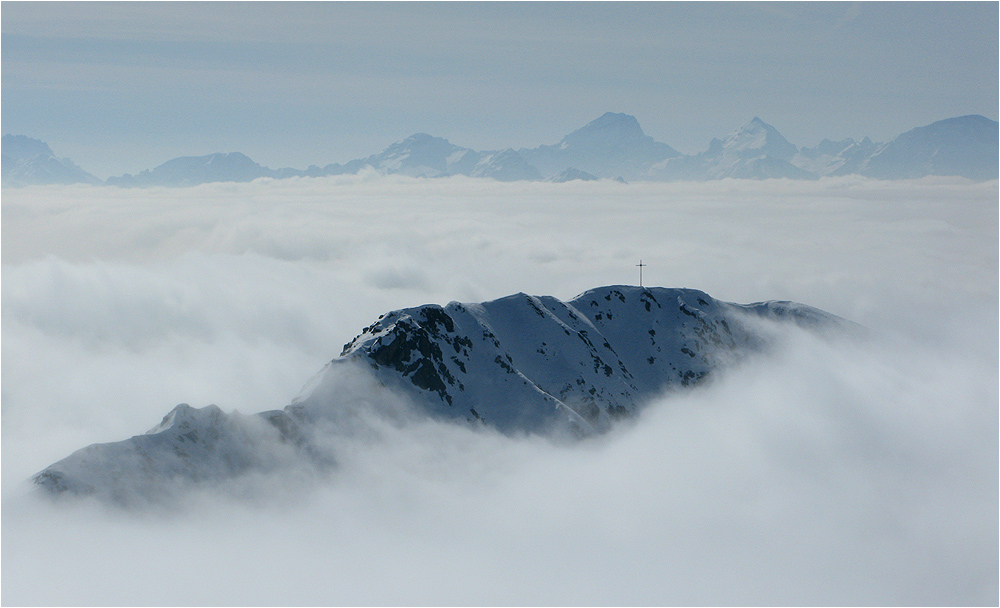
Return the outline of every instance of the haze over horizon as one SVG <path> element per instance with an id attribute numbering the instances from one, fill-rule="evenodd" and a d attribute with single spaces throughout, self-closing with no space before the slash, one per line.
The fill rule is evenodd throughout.
<path id="1" fill-rule="evenodd" d="M 2 17 L 2 132 L 38 138 L 101 178 L 152 168 L 174 157 L 238 151 L 269 167 L 305 167 L 362 158 L 419 131 L 477 150 L 530 147 L 552 143 L 609 110 L 635 115 L 647 134 L 689 155 L 758 115 L 799 146 L 814 146 L 823 138 L 887 140 L 916 126 L 970 113 L 998 119 L 996 3 L 633 4 L 629 3 L 429 4 L 249 3 L 234 13 L 232 5 L 120 3 L 4 3 Z"/>

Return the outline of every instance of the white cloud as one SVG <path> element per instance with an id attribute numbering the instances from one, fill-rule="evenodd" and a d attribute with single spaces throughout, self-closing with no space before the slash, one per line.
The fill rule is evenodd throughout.
<path id="1" fill-rule="evenodd" d="M 996 603 L 997 599 L 997 185 L 938 179 L 893 183 L 857 179 L 683 184 L 503 184 L 469 179 L 417 180 L 368 176 L 207 185 L 189 189 L 31 188 L 3 192 L 3 603 L 336 604 Z M 49 505 L 24 495 L 24 478 L 79 447 L 144 432 L 179 401 L 251 412 L 283 406 L 357 332 L 388 310 L 430 302 L 479 301 L 520 291 L 566 298 L 603 283 L 635 283 L 641 256 L 647 284 L 699 288 L 725 301 L 793 299 L 872 327 L 878 338 L 869 346 L 851 348 L 794 335 L 777 356 L 748 363 L 712 385 L 653 404 L 634 425 L 593 441 L 570 446 L 537 438 L 509 438 L 425 421 L 399 425 L 373 419 L 371 438 L 339 437 L 330 441 L 341 468 L 328 480 L 312 486 L 287 478 L 269 502 L 192 493 L 186 506 L 173 514 L 123 513 L 88 504 Z"/>

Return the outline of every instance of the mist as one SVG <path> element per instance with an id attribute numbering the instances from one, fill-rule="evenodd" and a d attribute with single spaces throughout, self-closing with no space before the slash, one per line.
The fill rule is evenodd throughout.
<path id="1" fill-rule="evenodd" d="M 655 604 L 997 604 L 998 600 L 998 233 L 997 184 L 944 178 L 887 183 L 857 178 L 679 183 L 504 183 L 462 178 L 425 180 L 365 175 L 141 190 L 83 186 L 4 189 L 2 209 L 3 603 L 115 605 L 372 604 L 642 605 Z M 127 510 L 89 500 L 49 501 L 31 492 L 29 476 L 89 443 L 121 440 L 150 429 L 178 402 L 250 413 L 282 407 L 352 338 L 384 312 L 425 303 L 478 302 L 520 292 L 568 299 L 596 285 L 637 283 L 640 258 L 645 285 L 696 288 L 732 303 L 787 299 L 815 306 L 870 328 L 867 341 L 835 341 L 789 329 L 776 350 L 727 370 L 702 388 L 663 396 L 605 436 L 575 442 L 535 436 L 511 436 L 413 417 L 363 414 L 366 433 L 332 433 L 327 447 L 339 465 L 328 475 L 304 467 L 180 493 L 168 509 Z"/>

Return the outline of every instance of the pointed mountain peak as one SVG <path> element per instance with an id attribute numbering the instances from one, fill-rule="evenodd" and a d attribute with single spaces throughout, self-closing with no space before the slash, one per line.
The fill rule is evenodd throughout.
<path id="1" fill-rule="evenodd" d="M 737 130 L 736 132 L 751 131 L 764 131 L 777 133 L 777 130 L 771 125 L 765 122 L 757 116 L 754 116 L 753 118 Z"/>
<path id="2" fill-rule="evenodd" d="M 641 179 L 652 165 L 681 155 L 677 151 L 645 134 L 634 116 L 622 113 L 607 112 L 596 119 L 567 135 L 556 145 L 547 145 L 532 149 L 518 150 L 526 161 L 539 169 L 543 174 L 552 177 L 569 168 L 573 168 L 599 177 L 608 178 L 619 176 L 629 179 Z"/>
<path id="3" fill-rule="evenodd" d="M 755 115 L 749 122 L 729 134 L 722 143 L 722 147 L 727 151 L 743 154 L 756 153 L 786 160 L 797 152 L 797 147 L 789 142 L 772 126 L 766 123 Z"/>
<path id="4" fill-rule="evenodd" d="M 12 135 L 8 134 L 3 136 L 2 141 L 2 153 L 11 158 L 18 159 L 35 157 L 40 155 L 55 157 L 55 155 L 49 146 L 43 141 L 22 135 Z"/>
<path id="5" fill-rule="evenodd" d="M 590 126 L 619 125 L 626 126 L 634 126 L 638 127 L 638 121 L 634 116 L 623 113 L 607 112 L 587 125 Z"/>
<path id="6" fill-rule="evenodd" d="M 416 133 L 404 139 L 399 143 L 421 145 L 437 140 L 448 142 L 442 138 L 439 138 L 426 133 Z"/>
<path id="7" fill-rule="evenodd" d="M 6 186 L 17 186 L 31 185 L 85 183 L 98 184 L 100 180 L 82 169 L 66 158 L 57 158 L 51 148 L 43 141 L 22 135 L 9 135 L 2 136 L 2 167 L 0 167 L 0 181 Z"/>
<path id="8" fill-rule="evenodd" d="M 645 136 L 637 120 L 634 116 L 622 113 L 607 112 L 576 131 L 568 137 L 577 134 L 604 132 L 613 132 L 630 137 L 636 137 L 640 138 Z"/>

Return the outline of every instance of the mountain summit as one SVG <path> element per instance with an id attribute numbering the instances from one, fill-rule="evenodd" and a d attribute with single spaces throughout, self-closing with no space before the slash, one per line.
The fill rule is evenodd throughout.
<path id="1" fill-rule="evenodd" d="M 423 133 L 417 133 L 384 149 L 381 153 L 351 161 L 344 165 L 331 164 L 322 169 L 306 170 L 308 175 L 332 175 L 357 172 L 364 167 L 370 167 L 381 173 L 407 175 L 413 177 L 440 177 L 452 175 L 464 175 L 472 177 L 486 177 L 502 181 L 535 180 L 542 178 L 536 168 L 528 164 L 518 153 L 511 149 L 482 152 L 454 145 L 446 139 Z"/>
<path id="2" fill-rule="evenodd" d="M 0 164 L 2 168 L 2 183 L 6 186 L 16 186 L 83 183 L 98 184 L 100 180 L 77 166 L 68 158 L 59 159 L 45 142 L 22 135 L 8 135 L 2 136 L 2 160 Z"/>
<path id="3" fill-rule="evenodd" d="M 109 177 L 106 184 L 126 187 L 173 186 L 189 186 L 217 182 L 248 182 L 261 177 L 277 177 L 278 173 L 260 165 L 242 153 L 232 152 L 230 153 L 216 153 L 203 156 L 175 158 L 151 170 L 145 170 L 134 176 L 128 174 L 118 177 Z"/>
<path id="4" fill-rule="evenodd" d="M 635 117 L 627 114 L 608 112 L 566 136 L 556 145 L 520 150 L 521 155 L 543 173 L 550 176 L 572 168 L 605 178 L 637 179 L 646 173 L 651 165 L 681 154 L 667 144 L 658 142 L 644 133 Z"/>
<path id="5" fill-rule="evenodd" d="M 645 142 L 652 141 L 652 138 L 646 135 L 641 128 L 638 121 L 634 116 L 622 113 L 607 112 L 601 116 L 563 138 L 560 146 L 571 147 L 611 147 L 636 142 Z"/>
<path id="6" fill-rule="evenodd" d="M 943 120 L 910 130 L 878 148 L 863 164 L 858 173 L 880 179 L 910 179 L 930 175 L 959 175 L 978 180 L 998 178 L 998 150 L 1000 146 L 1000 124 L 977 114 Z"/>
<path id="7" fill-rule="evenodd" d="M 675 180 L 709 180 L 729 178 L 746 179 L 790 178 L 795 179 L 816 179 L 815 175 L 794 165 L 790 161 L 798 151 L 797 147 L 789 142 L 772 126 L 755 116 L 751 120 L 722 139 L 712 139 L 707 151 L 696 155 L 672 159 L 655 165 L 650 172 L 652 179 Z"/>
<path id="8" fill-rule="evenodd" d="M 860 175 L 878 179 L 915 179 L 931 175 L 964 177 L 975 180 L 992 180 L 1000 176 L 1000 127 L 997 122 L 976 114 L 943 120 L 905 132 L 889 142 L 877 143 L 867 139 L 822 140 L 815 148 L 797 148 L 775 128 L 756 116 L 721 139 L 712 138 L 706 151 L 688 157 L 645 134 L 634 115 L 608 112 L 562 138 L 559 143 L 531 148 L 479 151 L 455 145 L 443 138 L 420 132 L 388 146 L 382 152 L 343 164 L 311 165 L 306 169 L 268 169 L 237 152 L 173 159 L 151 170 L 110 178 L 104 183 L 122 186 L 189 186 L 208 182 L 249 181 L 257 178 L 316 177 L 357 173 L 369 166 L 378 173 L 426 177 L 463 176 L 488 178 L 500 181 L 543 180 L 559 182 L 605 178 L 620 181 L 699 181 L 723 179 L 815 179 L 826 176 Z M 21 136 L 3 137 L 3 186 L 16 186 L 34 184 L 101 183 L 67 159 L 56 159 L 46 143 Z"/>
<path id="9" fill-rule="evenodd" d="M 776 324 L 793 324 L 812 329 L 849 327 L 846 321 L 804 305 L 777 301 L 742 305 L 718 301 L 698 290 L 609 286 L 590 290 L 565 303 L 553 297 L 518 294 L 477 304 L 428 305 L 388 312 L 350 341 L 289 406 L 251 416 L 224 413 L 214 405 L 199 409 L 180 404 L 149 432 L 120 442 L 87 446 L 34 476 L 36 485 L 56 493 L 94 494 L 118 502 L 158 499 L 178 481 L 212 484 L 245 474 L 274 471 L 303 461 L 325 469 L 337 458 L 323 450 L 331 434 L 356 432 L 359 419 L 403 402 L 419 415 L 461 424 L 485 425 L 506 433 L 546 433 L 566 431 L 586 435 L 605 431 L 618 419 L 631 416 L 648 401 L 668 390 L 681 390 L 704 381 L 733 362 L 768 347 Z"/>
<path id="10" fill-rule="evenodd" d="M 798 150 L 796 146 L 792 144 L 779 133 L 777 129 L 755 116 L 747 123 L 727 136 L 721 143 L 721 149 L 729 154 L 743 158 L 753 158 L 765 156 L 787 161 L 793 157 Z"/>

